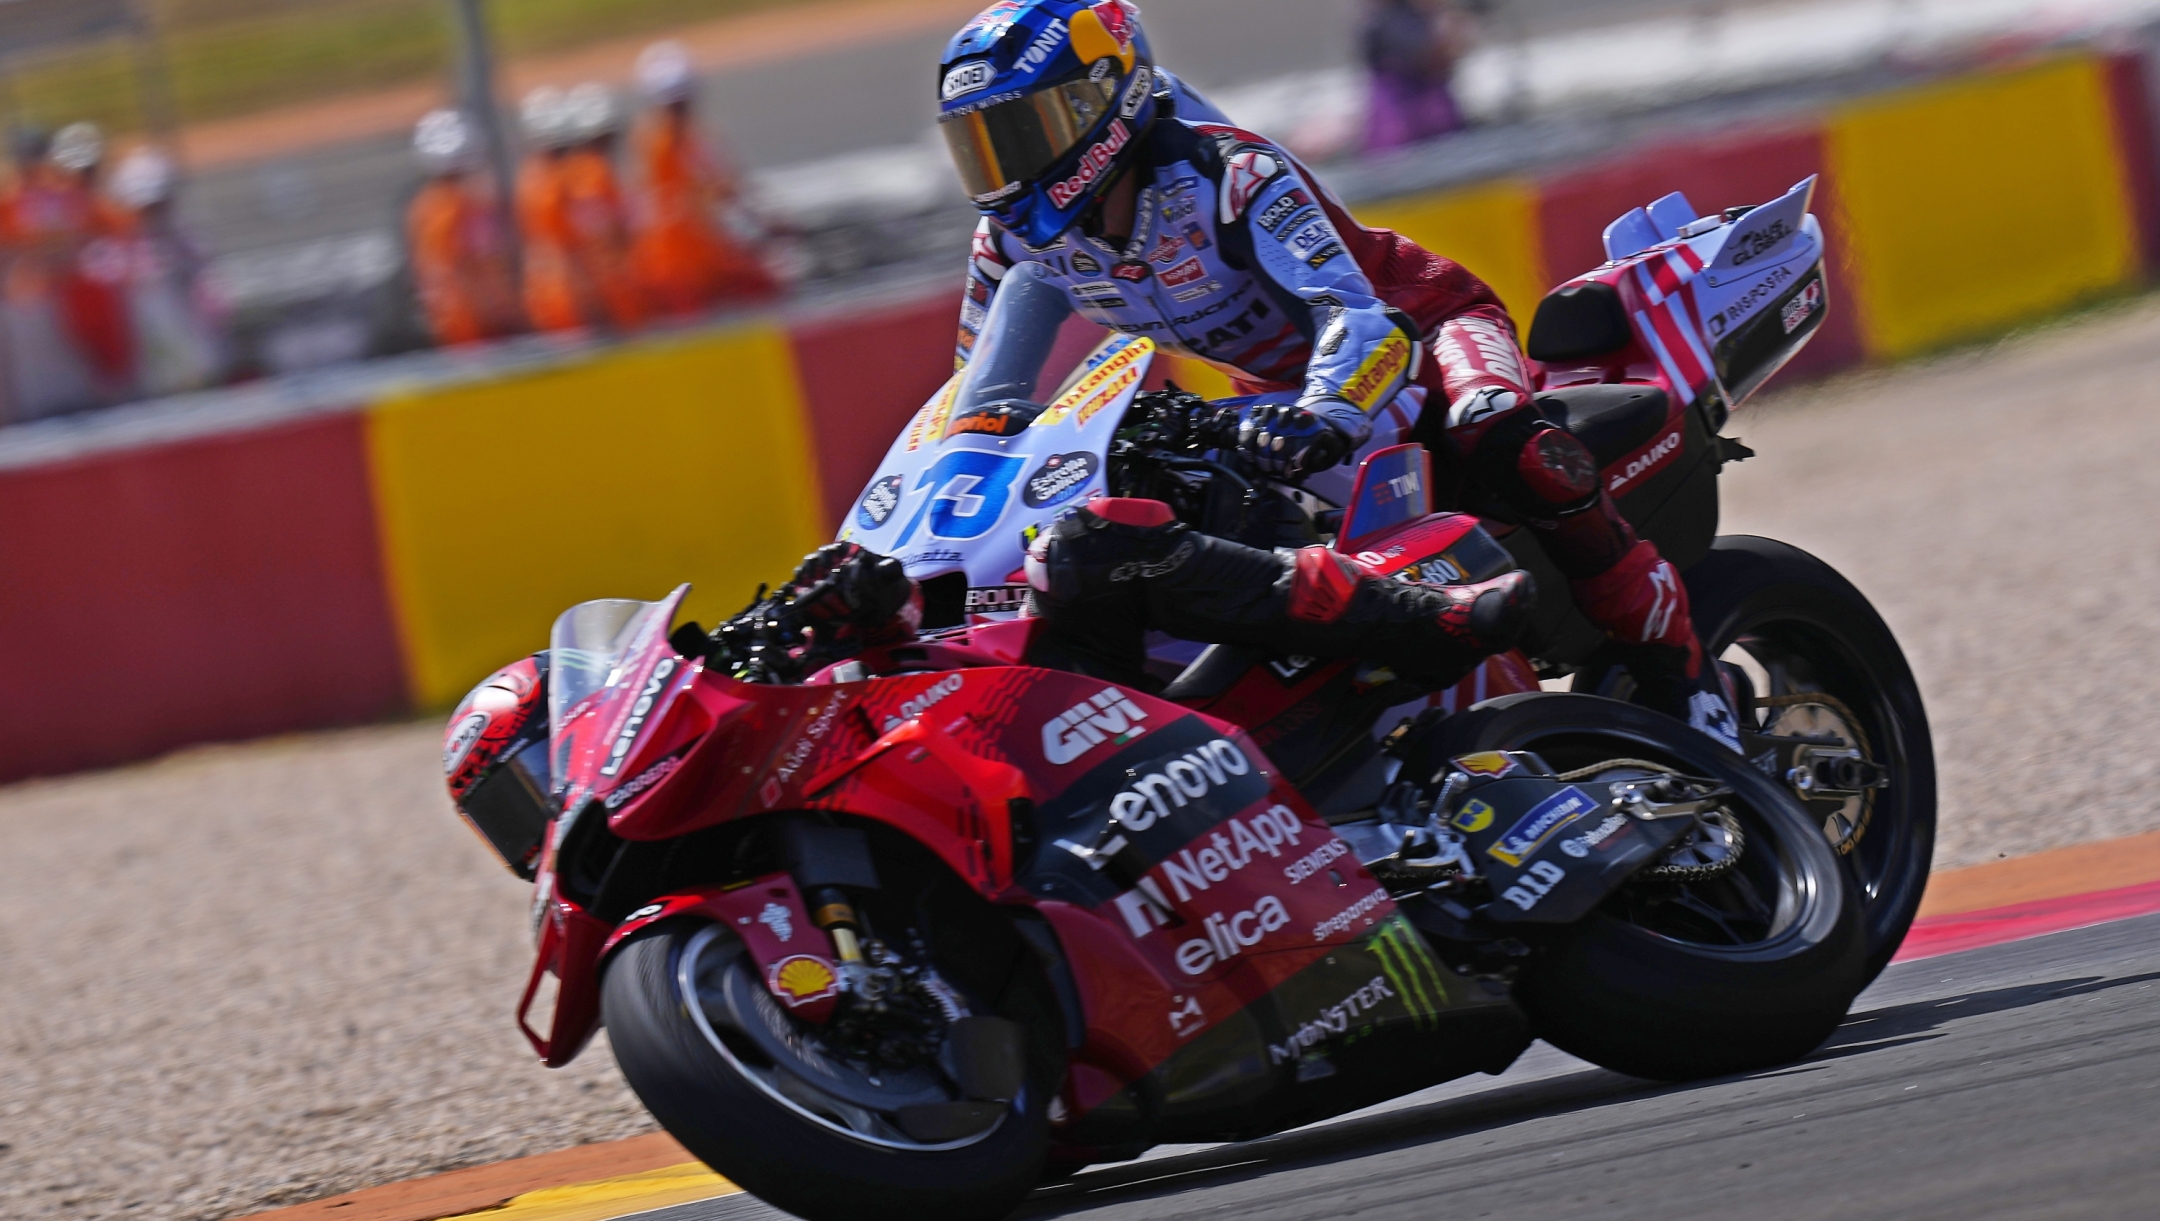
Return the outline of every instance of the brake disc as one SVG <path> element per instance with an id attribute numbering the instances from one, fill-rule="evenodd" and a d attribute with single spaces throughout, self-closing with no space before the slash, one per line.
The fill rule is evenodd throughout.
<path id="1" fill-rule="evenodd" d="M 1848 754 L 1869 765 L 1875 765 L 1865 739 L 1848 707 L 1834 697 L 1822 692 L 1801 692 L 1757 698 L 1756 706 L 1773 710 L 1770 721 L 1759 732 L 1762 736 L 1807 739 L 1822 746 L 1801 748 L 1803 752 L 1823 755 Z M 1808 778 L 1789 775 L 1784 778 L 1807 807 L 1821 815 L 1823 830 L 1835 853 L 1848 856 L 1866 834 L 1875 804 L 1875 789 L 1839 790 L 1813 785 L 1803 788 L 1800 782 Z M 1794 767 L 1791 772 L 1803 772 L 1804 767 Z"/>

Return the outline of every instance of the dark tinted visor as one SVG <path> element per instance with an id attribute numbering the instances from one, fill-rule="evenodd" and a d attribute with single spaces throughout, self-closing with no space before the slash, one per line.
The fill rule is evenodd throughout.
<path id="1" fill-rule="evenodd" d="M 1117 83 L 1113 76 L 1098 80 L 1078 80 L 1044 88 L 1027 96 L 945 119 L 941 125 L 966 192 L 980 203 L 1001 195 L 1014 184 L 1031 182 L 1068 153 L 1113 106 Z"/>

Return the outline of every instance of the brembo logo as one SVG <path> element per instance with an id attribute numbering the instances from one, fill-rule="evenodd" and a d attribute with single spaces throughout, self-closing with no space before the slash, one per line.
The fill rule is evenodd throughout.
<path id="1" fill-rule="evenodd" d="M 637 737 L 642 730 L 667 679 L 678 666 L 678 658 L 663 658 L 653 671 L 632 707 L 631 713 L 612 744 L 608 760 L 600 770 L 601 775 L 612 776 L 617 774 Z"/>
<path id="2" fill-rule="evenodd" d="M 1060 765 L 1073 762 L 1099 744 L 1113 739 L 1121 743 L 1145 731 L 1139 724 L 1147 714 L 1118 687 L 1107 687 L 1090 700 L 1077 704 L 1041 727 L 1043 753 L 1050 763 Z"/>
<path id="3" fill-rule="evenodd" d="M 1609 484 L 1608 491 L 1617 491 L 1623 486 L 1657 465 L 1679 448 L 1682 434 L 1676 430 L 1660 440 L 1647 452 L 1630 462 L 1622 473 L 1614 476 Z"/>

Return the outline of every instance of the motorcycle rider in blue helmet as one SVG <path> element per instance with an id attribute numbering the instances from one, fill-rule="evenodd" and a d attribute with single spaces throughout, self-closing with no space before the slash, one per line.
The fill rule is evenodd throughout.
<path id="1" fill-rule="evenodd" d="M 974 236 L 957 350 L 964 367 L 1001 278 L 1018 262 L 1041 263 L 1083 318 L 1235 372 L 1239 450 L 1264 471 L 1348 485 L 1347 462 L 1368 449 L 1414 439 L 1432 449 L 1467 503 L 1497 503 L 1540 538 L 1585 614 L 1624 649 L 1645 701 L 1738 749 L 1736 723 L 1715 667 L 1706 664 L 1677 571 L 1619 515 L 1585 446 L 1541 417 L 1512 322 L 1493 291 L 1464 268 L 1390 231 L 1365 228 L 1285 150 L 1236 126 L 1154 62 L 1135 7 L 1124 0 L 999 0 L 950 40 L 940 66 L 940 123 L 966 191 L 982 215 Z M 1096 501 L 1038 538 L 1029 567 L 1043 614 L 1103 657 L 1131 662 L 1140 638 L 1132 616 L 1194 639 L 1270 634 L 1328 607 L 1354 607 L 1370 633 L 1383 636 L 1442 620 L 1455 652 L 1502 647 L 1529 596 L 1519 576 L 1467 589 L 1443 606 L 1405 582 L 1361 577 L 1298 551 L 1265 552 L 1209 537 L 1126 503 Z M 1233 619 L 1208 636 L 1192 636 L 1195 616 Z M 1486 596 L 1486 608 L 1475 631 L 1462 601 Z M 1113 573 L 1147 575 L 1112 590 Z M 1343 639 L 1346 623 L 1321 634 Z"/>

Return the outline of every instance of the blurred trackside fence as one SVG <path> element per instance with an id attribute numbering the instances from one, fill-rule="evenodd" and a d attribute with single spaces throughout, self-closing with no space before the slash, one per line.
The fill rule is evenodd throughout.
<path id="1" fill-rule="evenodd" d="M 564 605 L 596 596 L 655 596 L 684 578 L 700 585 L 692 615 L 713 622 L 842 522 L 890 440 L 949 373 L 958 263 L 929 279 L 847 289 L 774 316 L 747 317 L 607 348 L 513 344 L 481 359 L 430 353 L 346 372 L 0 433 L 0 670 L 11 677 L 0 711 L 0 778 L 111 764 L 179 746 L 444 707 L 492 668 L 544 644 L 547 624 Z M 2156 179 L 2151 46 L 2065 49 L 1705 134 L 1651 134 L 1629 148 L 1386 198 L 1351 172 L 1361 218 L 1400 229 L 1484 275 L 1523 317 L 1549 285 L 1601 262 L 1600 230 L 1620 212 L 1678 188 L 1705 209 L 1770 198 L 1814 172 L 1834 258 L 1831 317 L 1790 377 L 1898 358 L 1989 333 L 2148 281 L 2160 267 L 2160 179 Z M 155 648 L 120 648 L 146 619 L 157 623 Z"/>

